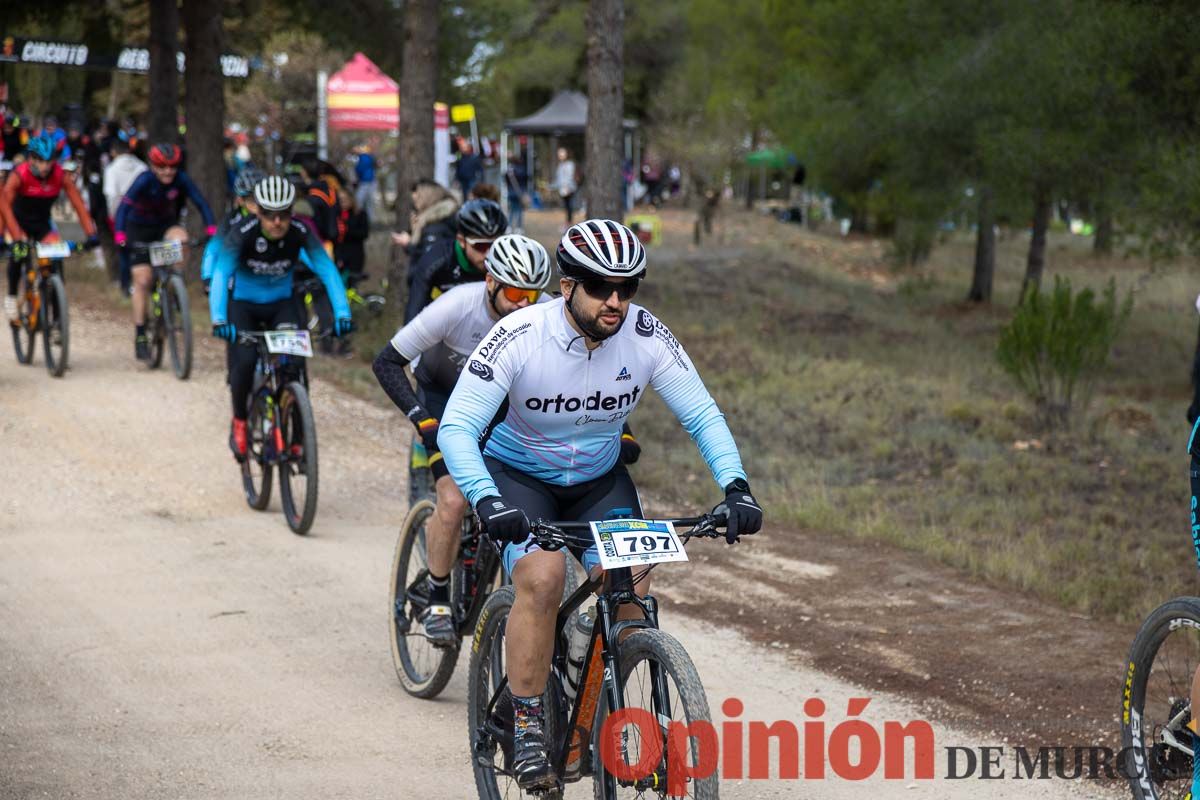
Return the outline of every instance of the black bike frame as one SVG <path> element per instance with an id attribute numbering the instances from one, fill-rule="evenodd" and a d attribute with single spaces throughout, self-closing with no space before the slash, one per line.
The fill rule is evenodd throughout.
<path id="1" fill-rule="evenodd" d="M 600 665 L 604 670 L 603 685 L 609 716 L 625 708 L 621 687 L 624 683 L 620 662 L 620 639 L 626 630 L 657 629 L 659 625 L 657 600 L 651 595 L 639 597 L 634 590 L 633 568 L 626 567 L 611 570 L 596 577 L 589 577 L 560 607 L 555 626 L 556 644 L 552 660 L 551 680 L 556 669 L 560 675 L 567 675 L 567 626 L 573 613 L 602 585 L 607 583 L 607 588 L 597 596 L 597 617 L 586 650 L 575 699 L 569 704 L 568 725 L 554 764 L 556 774 L 563 777 L 571 744 L 578 731 L 582 748 L 588 748 L 597 709 L 592 708 L 587 730 L 581 730 L 579 717 L 584 696 L 593 668 L 593 654 L 596 647 L 600 647 Z M 666 680 L 657 663 L 651 661 L 652 699 L 657 720 L 661 714 L 671 717 L 670 700 Z M 633 604 L 641 609 L 644 619 L 616 620 L 617 609 L 623 604 Z M 506 674 L 499 683 L 488 705 L 485 719 L 492 719 L 497 703 L 507 687 L 508 679 Z M 616 791 L 616 778 L 600 765 L 606 790 L 611 797 Z M 551 524 L 563 532 L 591 530 L 588 523 Z M 703 518 L 671 519 L 674 524 L 696 526 Z M 584 770 L 572 779 L 584 778 L 589 772 Z M 591 764 L 591 772 L 595 772 L 597 765 Z M 664 744 L 663 759 L 667 755 Z"/>

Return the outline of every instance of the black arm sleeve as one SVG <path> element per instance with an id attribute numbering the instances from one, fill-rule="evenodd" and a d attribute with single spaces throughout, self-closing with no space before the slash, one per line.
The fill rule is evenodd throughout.
<path id="1" fill-rule="evenodd" d="M 373 362 L 372 369 L 379 383 L 393 403 L 406 415 L 415 426 L 424 415 L 410 381 L 405 371 L 405 367 L 409 362 L 388 341 Z"/>

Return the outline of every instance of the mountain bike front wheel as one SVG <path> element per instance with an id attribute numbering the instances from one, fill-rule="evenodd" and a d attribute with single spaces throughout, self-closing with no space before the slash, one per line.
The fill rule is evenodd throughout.
<path id="1" fill-rule="evenodd" d="M 1139 630 L 1132 645 L 1127 663 L 1122 702 L 1121 741 L 1127 761 L 1120 766 L 1129 779 L 1133 796 L 1139 800 L 1162 800 L 1166 798 L 1190 798 L 1193 774 L 1192 737 L 1188 726 L 1192 717 L 1190 694 L 1193 677 L 1200 666 L 1200 598 L 1184 597 L 1169 601 L 1151 613 Z"/>
<path id="2" fill-rule="evenodd" d="M 189 377 L 192 366 L 192 324 L 189 299 L 186 286 L 181 275 L 171 275 L 163 290 L 165 295 L 162 299 L 164 326 L 166 330 L 173 372 L 178 379 L 185 380 Z"/>
<path id="3" fill-rule="evenodd" d="M 417 501 L 410 510 L 401 528 L 395 548 L 391 574 L 390 591 L 391 609 L 389 629 L 392 658 L 398 679 L 407 693 L 425 699 L 436 697 L 446 686 L 454 671 L 461 647 L 438 648 L 418 633 L 418 617 L 428 604 L 426 526 L 436 507 L 429 499 Z M 451 597 L 457 597 L 461 581 L 461 558 L 451 574 Z"/>
<path id="4" fill-rule="evenodd" d="M 55 377 L 61 377 L 67 369 L 69 353 L 69 314 L 65 286 L 60 275 L 52 274 L 43 283 L 40 327 L 43 334 L 44 353 L 48 372 Z"/>
<path id="5" fill-rule="evenodd" d="M 684 648 L 675 638 L 658 629 L 643 629 L 629 635 L 620 645 L 623 703 L 626 710 L 638 709 L 649 713 L 640 717 L 652 725 L 611 725 L 608 740 L 602 737 L 604 723 L 608 716 L 607 693 L 602 693 L 593 728 L 593 753 L 597 761 L 593 766 L 594 797 L 598 800 L 649 800 L 653 798 L 682 797 L 700 800 L 718 800 L 718 784 L 713 752 L 713 774 L 682 780 L 683 768 L 702 763 L 700 738 L 688 738 L 685 744 L 689 751 L 684 754 L 671 753 L 667 735 L 672 723 L 687 725 L 698 722 L 712 723 L 706 695 L 694 664 Z M 650 775 L 619 781 L 605 767 L 605 763 L 639 764 L 648 751 L 660 753 L 658 761 Z M 679 781 L 682 787 L 672 787 L 672 781 Z M 681 764 L 673 763 L 682 754 Z"/>
<path id="6" fill-rule="evenodd" d="M 318 495 L 318 452 L 314 418 L 307 390 L 299 381 L 293 381 L 286 384 L 280 392 L 277 410 L 277 423 L 281 430 L 283 449 L 279 456 L 280 491 L 284 515 L 291 530 L 298 535 L 307 535 L 315 519 Z"/>

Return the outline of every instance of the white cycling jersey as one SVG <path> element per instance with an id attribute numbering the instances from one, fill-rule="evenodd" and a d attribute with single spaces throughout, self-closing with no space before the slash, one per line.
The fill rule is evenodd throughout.
<path id="1" fill-rule="evenodd" d="M 411 362 L 416 373 L 422 356 L 440 344 L 446 349 L 430 355 L 435 358 L 444 358 L 453 363 L 448 365 L 429 365 L 417 374 L 448 378 L 449 374 L 444 367 L 450 367 L 455 373 L 463 368 L 467 357 L 496 322 L 489 313 L 485 282 L 479 281 L 456 286 L 442 294 L 395 334 L 391 341 L 393 348 L 403 357 Z M 549 301 L 549 296 L 543 293 L 538 302 Z M 453 386 L 454 380 L 446 380 Z"/>
<path id="2" fill-rule="evenodd" d="M 440 424 L 438 442 L 451 476 L 473 506 L 485 497 L 500 495 L 481 457 L 486 454 L 546 483 L 567 486 L 593 479 L 611 470 L 618 460 L 622 425 L 650 386 L 657 391 L 695 441 L 720 487 L 746 477 L 734 442 L 719 408 L 712 399 L 683 348 L 663 323 L 642 307 L 631 304 L 623 327 L 590 352 L 568 321 L 562 297 L 520 310 L 499 321 L 475 349 L 452 394 Z M 481 455 L 478 442 L 506 398 L 510 401 L 506 417 L 493 430 Z"/>

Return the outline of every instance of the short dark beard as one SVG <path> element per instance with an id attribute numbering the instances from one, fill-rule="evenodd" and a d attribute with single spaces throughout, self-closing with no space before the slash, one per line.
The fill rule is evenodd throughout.
<path id="1" fill-rule="evenodd" d="M 575 306 L 573 301 L 577 292 L 581 290 L 581 286 L 576 283 L 566 303 L 573 319 L 587 338 L 597 342 L 602 341 L 616 334 L 623 326 L 626 316 L 618 309 L 616 313 L 620 316 L 620 321 L 611 332 L 600 329 L 598 322 L 599 312 L 590 319 L 585 318 L 582 313 Z M 603 311 L 604 306 L 600 306 Z"/>

